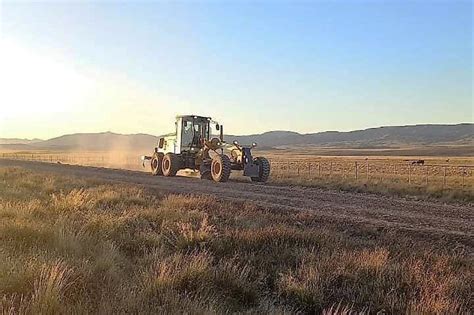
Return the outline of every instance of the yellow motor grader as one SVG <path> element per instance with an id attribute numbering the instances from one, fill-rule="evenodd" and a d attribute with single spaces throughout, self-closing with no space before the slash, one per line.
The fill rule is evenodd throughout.
<path id="1" fill-rule="evenodd" d="M 160 138 L 152 156 L 144 156 L 143 160 L 150 161 L 152 175 L 175 176 L 179 170 L 188 169 L 199 171 L 202 179 L 211 179 L 217 182 L 224 182 L 228 180 L 232 170 L 243 171 L 243 175 L 251 178 L 255 182 L 266 182 L 270 174 L 270 163 L 265 157 L 253 157 L 251 151 L 257 144 L 242 145 L 235 141 L 230 145 L 224 141 L 223 126 L 208 117 L 193 115 L 184 115 L 176 117 L 175 132 Z M 213 137 L 211 129 L 218 131 L 220 136 Z M 230 151 L 230 154 L 225 154 L 224 151 Z"/>

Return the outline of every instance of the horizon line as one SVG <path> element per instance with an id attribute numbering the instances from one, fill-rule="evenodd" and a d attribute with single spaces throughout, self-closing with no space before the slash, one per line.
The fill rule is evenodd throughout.
<path id="1" fill-rule="evenodd" d="M 242 134 L 226 134 L 229 136 L 247 136 L 260 135 L 273 132 L 283 132 L 294 133 L 300 135 L 310 135 L 314 134 L 331 132 L 344 133 L 363 131 L 374 129 L 404 127 L 429 126 L 447 126 L 470 125 L 474 126 L 474 122 L 461 122 L 459 123 L 424 123 L 404 125 L 385 125 L 374 127 L 369 127 L 362 129 L 357 129 L 345 131 L 330 130 L 302 133 L 290 130 L 273 130 L 265 131 L 260 133 Z M 19 139 L 17 140 L 36 141 L 34 140 L 42 141 L 46 141 L 66 136 L 78 135 L 93 134 L 111 134 L 127 136 L 140 135 L 144 135 L 158 137 L 165 134 L 160 134 L 156 135 L 147 133 L 123 133 L 111 131 L 86 132 L 82 132 L 68 133 L 60 135 L 45 139 L 37 138 L 26 138 L 10 137 L 6 138 L 0 137 L 0 139 L 8 140 L 12 140 Z"/>

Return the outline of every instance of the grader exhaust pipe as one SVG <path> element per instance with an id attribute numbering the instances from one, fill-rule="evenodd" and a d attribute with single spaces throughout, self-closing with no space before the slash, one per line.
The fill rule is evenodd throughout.
<path id="1" fill-rule="evenodd" d="M 223 144 L 224 140 L 223 125 L 221 125 L 219 126 L 220 134 L 220 140 Z"/>

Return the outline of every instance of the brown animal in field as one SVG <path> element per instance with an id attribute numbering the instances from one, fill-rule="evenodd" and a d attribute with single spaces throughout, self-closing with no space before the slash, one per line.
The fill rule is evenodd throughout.
<path id="1" fill-rule="evenodd" d="M 425 161 L 423 160 L 414 160 L 416 161 L 412 161 L 411 164 L 414 165 L 424 165 Z"/>

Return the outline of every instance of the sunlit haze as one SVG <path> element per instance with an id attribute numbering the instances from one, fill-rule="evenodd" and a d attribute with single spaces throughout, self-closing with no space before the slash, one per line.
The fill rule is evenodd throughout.
<path id="1" fill-rule="evenodd" d="M 174 115 L 191 113 L 214 117 L 224 123 L 227 133 L 246 134 L 275 130 L 314 132 L 326 130 L 349 130 L 380 126 L 426 123 L 456 123 L 473 121 L 472 82 L 472 3 L 468 1 L 313 2 L 294 4 L 289 2 L 239 3 L 198 2 L 121 4 L 108 2 L 33 3 L 2 1 L 0 5 L 1 40 L 0 55 L 0 137 L 49 138 L 69 133 L 111 131 L 121 133 L 148 133 L 157 135 L 172 130 Z"/>

